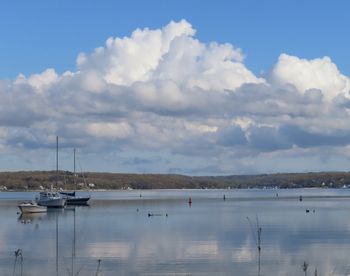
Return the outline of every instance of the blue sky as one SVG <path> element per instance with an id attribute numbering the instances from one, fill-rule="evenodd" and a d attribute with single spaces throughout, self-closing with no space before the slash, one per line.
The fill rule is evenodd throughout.
<path id="1" fill-rule="evenodd" d="M 265 1 L 244 0 L 240 1 L 202 1 L 198 0 L 186 1 L 134 1 L 84 1 L 80 0 L 72 1 L 63 0 L 59 1 L 5 1 L 1 1 L 0 20 L 1 50 L 0 55 L 1 64 L 0 73 L 1 78 L 15 78 L 18 73 L 31 74 L 53 66 L 59 72 L 74 69 L 76 56 L 80 52 L 90 52 L 96 47 L 103 44 L 109 36 L 120 37 L 127 36 L 137 28 L 158 28 L 173 20 L 187 19 L 197 30 L 197 38 L 205 42 L 211 41 L 228 42 L 243 49 L 247 56 L 246 65 L 257 74 L 270 68 L 282 52 L 306 58 L 329 56 L 345 74 L 350 75 L 350 70 L 347 65 L 350 55 L 348 50 L 349 40 L 347 33 L 350 21 L 348 14 L 350 6 L 349 1 L 318 1 L 314 0 L 302 1 L 283 0 Z"/>
<path id="2" fill-rule="evenodd" d="M 175 173 L 190 174 L 237 174 L 293 171 L 347 170 L 350 165 L 350 128 L 347 123 L 350 112 L 349 43 L 348 29 L 350 20 L 347 14 L 350 4 L 346 1 L 230 1 L 39 1 L 2 1 L 0 5 L 0 98 L 0 169 L 5 170 L 54 169 L 54 143 L 56 135 L 60 136 L 62 168 L 69 169 L 73 146 L 78 149 L 84 168 L 91 171 Z"/>

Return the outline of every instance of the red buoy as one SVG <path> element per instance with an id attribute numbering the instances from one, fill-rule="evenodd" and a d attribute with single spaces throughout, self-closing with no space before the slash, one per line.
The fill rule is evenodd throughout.
<path id="1" fill-rule="evenodd" d="M 190 196 L 188 202 L 190 204 L 192 204 L 192 200 Z"/>

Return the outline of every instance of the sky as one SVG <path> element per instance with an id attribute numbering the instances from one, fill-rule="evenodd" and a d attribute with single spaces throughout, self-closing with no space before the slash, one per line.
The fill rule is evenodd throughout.
<path id="1" fill-rule="evenodd" d="M 350 166 L 350 127 L 348 123 L 350 108 L 349 28 L 350 20 L 347 14 L 350 5 L 348 1 L 280 0 L 272 1 L 159 1 L 66 1 L 33 1 L 3 0 L 0 4 L 0 171 L 33 170 L 51 170 L 55 168 L 55 137 L 59 136 L 59 169 L 73 170 L 73 148 L 77 149 L 79 166 L 85 171 L 147 173 L 172 173 L 192 175 L 216 175 L 322 171 L 347 171 Z"/>

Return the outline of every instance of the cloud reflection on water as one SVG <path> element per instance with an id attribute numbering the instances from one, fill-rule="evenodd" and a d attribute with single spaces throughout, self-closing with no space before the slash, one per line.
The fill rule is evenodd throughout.
<path id="1" fill-rule="evenodd" d="M 91 258 L 114 258 L 119 259 L 126 260 L 130 257 L 131 246 L 129 242 L 120 242 L 114 241 L 116 242 L 101 242 L 89 243 L 86 248 L 85 251 L 87 256 Z"/>

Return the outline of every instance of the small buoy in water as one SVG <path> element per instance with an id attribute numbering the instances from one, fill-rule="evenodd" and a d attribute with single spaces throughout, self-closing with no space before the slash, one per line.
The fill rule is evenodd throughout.
<path id="1" fill-rule="evenodd" d="M 313 209 L 313 213 L 315 213 L 315 209 Z"/>
<path id="2" fill-rule="evenodd" d="M 225 193 L 223 196 L 223 200 L 225 201 L 226 200 Z"/>
<path id="3" fill-rule="evenodd" d="M 308 209 L 306 209 L 306 213 L 309 213 L 311 211 Z"/>
<path id="4" fill-rule="evenodd" d="M 154 216 L 152 215 L 154 214 L 149 213 L 148 212 L 148 217 Z"/>
<path id="5" fill-rule="evenodd" d="M 301 195 L 299 198 L 299 201 L 302 201 L 303 200 Z"/>
<path id="6" fill-rule="evenodd" d="M 168 214 L 166 212 L 166 217 L 168 217 Z"/>
<path id="7" fill-rule="evenodd" d="M 192 204 L 192 200 L 190 196 L 188 202 L 190 204 Z"/>

